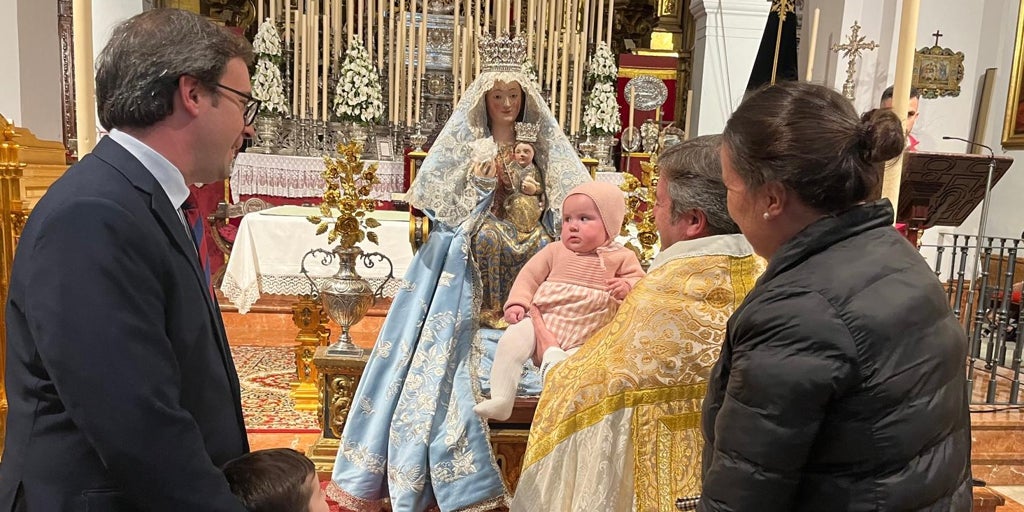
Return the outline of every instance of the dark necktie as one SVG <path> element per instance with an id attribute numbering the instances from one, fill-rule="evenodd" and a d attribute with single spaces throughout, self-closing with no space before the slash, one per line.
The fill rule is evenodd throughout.
<path id="1" fill-rule="evenodd" d="M 207 286 L 211 297 L 216 301 L 216 297 L 212 286 L 210 269 L 209 254 L 207 248 L 207 239 L 205 236 L 204 222 L 194 197 L 191 193 L 181 206 L 187 224 L 191 232 L 191 237 L 198 254 L 200 266 L 204 274 Z"/>

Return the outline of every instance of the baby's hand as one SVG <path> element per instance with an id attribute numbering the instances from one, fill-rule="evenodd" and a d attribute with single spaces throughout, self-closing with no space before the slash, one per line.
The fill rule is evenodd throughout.
<path id="1" fill-rule="evenodd" d="M 527 195 L 536 195 L 539 193 L 540 187 L 537 181 L 531 176 L 528 176 L 523 179 L 521 187 L 523 193 Z"/>
<path id="2" fill-rule="evenodd" d="M 631 289 L 631 286 L 628 281 L 622 278 L 611 278 L 606 281 L 607 287 L 607 291 L 615 298 L 622 301 Z"/>
<path id="3" fill-rule="evenodd" d="M 524 318 L 525 314 L 525 308 L 519 305 L 512 305 L 507 308 L 504 313 L 504 320 L 510 324 L 516 324 Z"/>

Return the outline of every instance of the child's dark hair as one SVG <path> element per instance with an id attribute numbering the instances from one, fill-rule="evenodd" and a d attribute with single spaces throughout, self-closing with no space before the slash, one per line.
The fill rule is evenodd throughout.
<path id="1" fill-rule="evenodd" d="M 280 448 L 255 451 L 244 455 L 225 463 L 222 469 L 232 491 L 243 503 L 250 512 L 308 512 L 308 507 L 312 493 L 307 484 L 309 476 L 315 474 L 315 466 L 306 456 L 292 449 Z"/>

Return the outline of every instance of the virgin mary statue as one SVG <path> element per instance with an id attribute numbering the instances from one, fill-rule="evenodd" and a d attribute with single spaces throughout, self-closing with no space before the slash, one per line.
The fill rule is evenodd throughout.
<path id="1" fill-rule="evenodd" d="M 388 501 L 394 511 L 444 510 L 487 510 L 506 504 L 508 495 L 489 443 L 487 423 L 471 410 L 485 391 L 486 362 L 493 357 L 494 341 L 500 333 L 500 308 L 521 265 L 558 232 L 558 207 L 569 190 L 591 178 L 541 97 L 539 86 L 521 70 L 527 47 L 521 38 L 483 36 L 480 43 L 481 75 L 470 85 L 434 143 L 407 194 L 407 200 L 433 220 L 429 238 L 413 259 L 405 279 L 407 284 L 397 293 L 356 391 L 343 432 L 328 494 L 343 506 L 355 510 L 378 510 Z M 529 172 L 512 158 L 517 121 L 531 122 L 530 139 L 536 137 L 534 163 Z"/>

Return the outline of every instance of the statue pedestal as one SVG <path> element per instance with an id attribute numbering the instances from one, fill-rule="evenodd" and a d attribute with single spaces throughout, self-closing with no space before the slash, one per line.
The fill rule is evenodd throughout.
<path id="1" fill-rule="evenodd" d="M 307 456 L 314 462 L 318 475 L 322 478 L 329 478 L 332 472 L 339 445 L 339 440 L 352 405 L 353 397 L 369 356 L 368 352 L 360 356 L 343 356 L 327 354 L 327 347 L 322 346 L 317 348 L 313 357 L 313 366 L 318 377 L 317 384 L 319 398 L 318 419 L 321 426 L 321 434 L 317 441 L 307 450 Z"/>
<path id="2" fill-rule="evenodd" d="M 316 411 L 319 406 L 319 392 L 317 388 L 317 371 L 312 362 L 318 347 L 326 346 L 330 331 L 327 326 L 329 319 L 319 301 L 314 301 L 309 294 L 300 296 L 299 301 L 292 306 L 293 322 L 299 330 L 295 340 L 300 344 L 296 349 L 296 381 L 292 382 L 290 394 L 294 401 L 296 410 L 305 411 Z"/>

